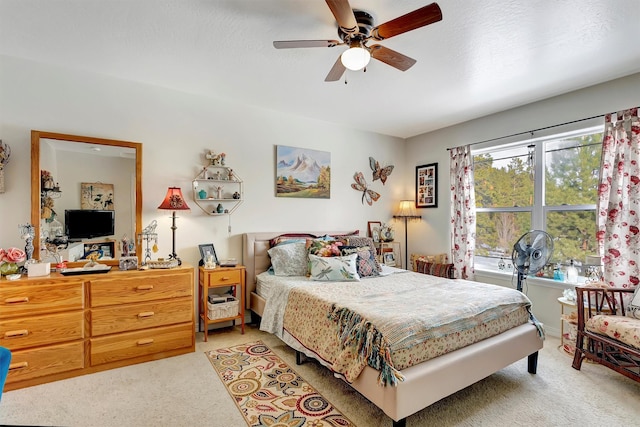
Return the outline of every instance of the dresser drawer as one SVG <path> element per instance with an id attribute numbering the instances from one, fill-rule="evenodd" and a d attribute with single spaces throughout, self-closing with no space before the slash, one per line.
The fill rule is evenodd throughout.
<path id="1" fill-rule="evenodd" d="M 6 382 L 9 384 L 28 379 L 80 369 L 84 368 L 84 345 L 83 341 L 50 346 L 35 349 L 18 351 L 12 352 L 12 358 Z"/>
<path id="2" fill-rule="evenodd" d="M 91 335 L 96 336 L 142 329 L 193 321 L 193 300 L 189 298 L 181 298 L 183 299 L 135 304 L 113 307 L 91 309 Z"/>
<path id="3" fill-rule="evenodd" d="M 229 284 L 230 285 L 237 284 L 241 284 L 241 277 L 244 271 L 240 269 L 233 269 L 235 270 L 222 271 L 224 270 L 216 271 L 207 271 L 207 275 L 204 275 L 204 280 L 209 280 L 208 286 Z"/>
<path id="4" fill-rule="evenodd" d="M 91 366 L 149 355 L 191 346 L 193 345 L 194 335 L 193 330 L 195 325 L 191 322 L 183 325 L 169 326 L 96 338 L 90 339 L 90 346 Z"/>
<path id="5" fill-rule="evenodd" d="M 31 347 L 77 340 L 83 338 L 84 322 L 83 311 L 77 311 L 75 312 L 48 315 L 32 316 L 18 319 L 0 320 L 0 345 L 8 348 L 12 351 Z"/>
<path id="6" fill-rule="evenodd" d="M 163 299 L 192 296 L 193 290 L 192 275 L 182 269 L 174 274 L 168 273 L 161 275 L 153 274 L 149 276 L 135 275 L 125 278 L 116 276 L 110 279 L 96 279 L 89 282 L 91 307 L 97 307 L 127 303 L 144 302 Z"/>
<path id="7" fill-rule="evenodd" d="M 82 309 L 84 305 L 83 288 L 83 282 L 80 281 L 61 284 L 30 286 L 21 285 L 13 286 L 0 286 L 0 318 L 12 317 L 26 315 L 30 316 L 38 314 L 65 311 L 76 309 Z"/>

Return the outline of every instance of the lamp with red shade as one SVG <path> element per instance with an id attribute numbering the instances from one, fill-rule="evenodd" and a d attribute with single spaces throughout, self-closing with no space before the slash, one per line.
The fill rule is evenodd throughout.
<path id="1" fill-rule="evenodd" d="M 164 200 L 158 208 L 160 210 L 168 210 L 172 211 L 172 224 L 171 228 L 172 232 L 172 252 L 169 256 L 169 260 L 173 259 L 177 260 L 179 266 L 181 264 L 181 260 L 177 255 L 175 249 L 175 232 L 177 228 L 176 223 L 176 211 L 180 210 L 183 211 L 190 211 L 190 209 L 186 203 L 186 202 L 179 187 L 169 187 Z"/>

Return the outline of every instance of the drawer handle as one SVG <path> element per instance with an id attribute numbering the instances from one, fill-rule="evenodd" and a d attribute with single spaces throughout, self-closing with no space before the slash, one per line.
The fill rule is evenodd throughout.
<path id="1" fill-rule="evenodd" d="M 232 279 L 229 277 L 222 277 L 221 280 L 223 281 L 227 281 Z"/>
<path id="2" fill-rule="evenodd" d="M 138 317 L 141 318 L 146 318 L 154 316 L 155 313 L 152 311 L 148 311 L 150 312 L 142 312 L 138 314 Z"/>
<path id="3" fill-rule="evenodd" d="M 14 298 L 9 298 L 5 299 L 5 303 L 9 304 L 22 303 L 28 303 L 29 301 L 29 297 L 12 297 Z"/>
<path id="4" fill-rule="evenodd" d="M 9 369 L 10 371 L 12 370 L 23 369 L 28 367 L 28 362 L 24 361 L 24 362 L 13 363 L 9 365 Z"/>
<path id="5" fill-rule="evenodd" d="M 136 290 L 151 290 L 153 289 L 153 285 L 141 285 L 136 287 Z"/>
<path id="6" fill-rule="evenodd" d="M 148 339 L 142 339 L 138 341 L 137 340 L 137 345 L 140 346 L 152 344 L 154 341 L 154 339 L 150 338 L 146 338 Z"/>
<path id="7" fill-rule="evenodd" d="M 21 330 L 9 331 L 5 332 L 5 338 L 11 338 L 27 336 L 29 334 L 28 330 L 24 329 L 26 330 Z"/>

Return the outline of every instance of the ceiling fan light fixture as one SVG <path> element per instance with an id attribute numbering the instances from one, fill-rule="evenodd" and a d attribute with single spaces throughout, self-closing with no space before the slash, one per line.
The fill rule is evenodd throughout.
<path id="1" fill-rule="evenodd" d="M 370 61 L 371 57 L 370 53 L 367 49 L 357 46 L 359 47 L 352 47 L 343 52 L 341 56 L 341 61 L 344 66 L 348 69 L 353 71 L 357 71 L 362 69 L 366 67 Z"/>

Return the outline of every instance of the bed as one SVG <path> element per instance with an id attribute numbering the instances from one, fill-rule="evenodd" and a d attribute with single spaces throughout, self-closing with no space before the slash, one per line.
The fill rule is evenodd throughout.
<path id="1" fill-rule="evenodd" d="M 304 334 L 304 330 L 294 330 L 292 335 L 285 329 L 283 334 L 275 333 L 299 354 L 315 358 L 322 364 L 328 367 L 392 419 L 394 426 L 406 426 L 406 418 L 433 403 L 470 385 L 523 358 L 528 357 L 528 372 L 535 374 L 537 367 L 537 355 L 543 344 L 543 337 L 539 325 L 526 321 L 481 340 L 449 352 L 412 365 L 395 369 L 389 359 L 383 357 L 382 365 L 375 369 L 369 366 L 360 367 L 361 371 L 335 369 L 334 360 L 327 360 L 326 342 L 314 349 L 315 337 L 299 335 Z M 252 315 L 261 318 L 266 314 L 272 317 L 275 298 L 265 298 L 257 292 L 257 278 L 262 278 L 261 283 L 268 282 L 266 272 L 272 264 L 268 252 L 271 240 L 284 234 L 335 235 L 345 235 L 350 233 L 341 231 L 315 232 L 297 233 L 269 232 L 247 233 L 243 235 L 243 262 L 246 268 L 246 307 L 252 311 Z M 388 276 L 363 280 L 352 286 L 344 287 L 340 284 L 327 283 L 326 286 L 336 287 L 334 292 L 343 292 L 363 286 L 372 286 L 377 281 L 395 281 L 397 287 L 410 289 L 410 282 L 427 279 L 428 275 L 394 269 Z M 303 291 L 287 291 L 308 303 L 331 304 L 335 318 L 346 311 L 352 314 L 357 311 L 339 301 L 313 301 L 316 297 L 325 299 L 323 295 L 309 287 Z M 438 278 L 438 282 L 460 285 L 460 281 Z M 282 313 L 282 320 L 294 315 Z M 351 297 L 345 296 L 339 300 L 348 301 Z M 344 337 L 350 332 L 341 330 Z M 293 277 L 292 281 L 305 279 Z M 510 292 L 516 291 L 502 288 Z M 484 285 L 466 282 L 480 286 Z"/>

